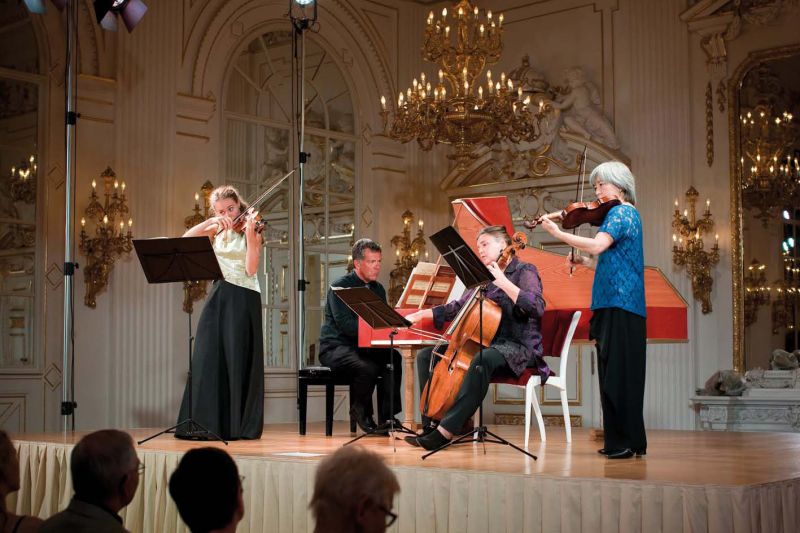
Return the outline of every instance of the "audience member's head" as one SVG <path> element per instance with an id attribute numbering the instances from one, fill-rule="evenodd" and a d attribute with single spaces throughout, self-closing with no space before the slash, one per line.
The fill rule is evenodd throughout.
<path id="1" fill-rule="evenodd" d="M 11 439 L 5 431 L 0 430 L 0 500 L 4 501 L 6 496 L 11 493 L 20 489 L 20 472 L 17 454 Z"/>
<path id="2" fill-rule="evenodd" d="M 316 521 L 316 531 L 334 531 L 339 532 L 360 531 L 365 533 L 384 532 L 396 517 L 392 511 L 394 496 L 400 489 L 397 479 L 379 455 L 357 446 L 348 446 L 342 448 L 322 461 L 317 469 L 314 490 L 310 505 Z"/>
<path id="3" fill-rule="evenodd" d="M 138 487 L 140 465 L 131 436 L 124 432 L 110 429 L 93 432 L 82 438 L 72 450 L 70 466 L 76 498 L 84 502 L 105 507 L 116 513 L 131 502 Z"/>
<path id="4" fill-rule="evenodd" d="M 225 451 L 216 448 L 206 447 L 189 450 L 181 459 L 169 482 L 169 490 L 183 520 L 193 533 L 207 533 L 213 531 L 235 531 L 237 523 L 241 520 L 244 514 L 243 496 L 241 482 L 235 462 Z"/>

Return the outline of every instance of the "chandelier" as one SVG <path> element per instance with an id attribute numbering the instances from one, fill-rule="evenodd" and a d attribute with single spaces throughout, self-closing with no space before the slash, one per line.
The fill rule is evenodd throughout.
<path id="1" fill-rule="evenodd" d="M 746 209 L 757 211 L 756 216 L 766 228 L 769 221 L 775 219 L 782 208 L 800 203 L 800 169 L 797 158 L 793 156 L 797 135 L 796 126 L 793 121 L 793 115 L 786 111 L 777 116 L 773 116 L 769 105 L 761 104 L 740 114 L 742 137 L 743 155 L 740 160 L 740 169 L 742 177 L 742 200 Z"/>
<path id="2" fill-rule="evenodd" d="M 194 206 L 192 214 L 184 218 L 184 228 L 189 229 L 202 222 L 208 219 L 211 211 L 211 203 L 210 196 L 214 189 L 214 185 L 208 180 L 201 186 L 200 193 L 194 193 Z M 200 280 L 198 281 L 183 281 L 184 295 L 183 307 L 184 312 L 192 314 L 193 310 L 193 303 L 205 297 L 207 292 L 208 280 Z M 201 193 L 203 200 L 203 207 L 201 208 L 200 203 Z"/>
<path id="3" fill-rule="evenodd" d="M 87 264 L 84 270 L 84 280 L 86 285 L 85 304 L 91 308 L 96 308 L 96 295 L 107 287 L 110 274 L 118 257 L 129 254 L 132 250 L 132 220 L 129 216 L 129 210 L 125 193 L 126 183 L 118 181 L 112 169 L 108 167 L 101 175 L 104 181 L 104 202 L 100 202 L 97 192 L 97 182 L 93 179 L 90 201 L 81 220 L 81 229 L 79 249 L 87 258 Z M 94 225 L 94 236 L 87 235 L 87 221 Z"/>
<path id="4" fill-rule="evenodd" d="M 541 136 L 540 123 L 545 110 L 542 102 L 532 111 L 530 98 L 503 73 L 496 79 L 488 69 L 483 83 L 483 69 L 498 62 L 502 50 L 503 14 L 494 17 L 491 10 L 482 11 L 467 0 L 461 0 L 449 11 L 445 7 L 437 18 L 431 10 L 427 19 L 422 54 L 424 60 L 438 65 L 438 80 L 430 78 L 423 72 L 404 93 L 399 93 L 394 111 L 390 110 L 386 98 L 381 95 L 381 113 L 385 135 L 404 143 L 415 140 L 424 151 L 430 150 L 437 144 L 448 144 L 454 147 L 454 153 L 447 156 L 462 170 L 475 158 L 478 146 L 491 145 L 505 138 L 513 142 L 534 141 Z"/>
<path id="5" fill-rule="evenodd" d="M 23 161 L 19 166 L 15 166 L 11 168 L 10 182 L 11 196 L 13 201 L 31 204 L 35 203 L 38 165 L 36 163 L 35 156 L 31 155 L 27 161 Z"/>

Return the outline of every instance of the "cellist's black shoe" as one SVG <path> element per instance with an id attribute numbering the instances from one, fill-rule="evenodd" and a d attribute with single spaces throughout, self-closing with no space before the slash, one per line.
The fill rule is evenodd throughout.
<path id="1" fill-rule="evenodd" d="M 613 450 L 609 450 L 605 448 L 602 448 L 597 450 L 597 453 L 603 455 L 608 455 L 613 452 Z"/>
<path id="2" fill-rule="evenodd" d="M 431 451 L 439 448 L 450 442 L 450 440 L 437 430 L 438 431 L 433 431 L 426 435 L 418 437 L 416 439 L 419 445 L 425 449 Z"/>
<path id="3" fill-rule="evenodd" d="M 420 445 L 418 441 L 419 436 L 413 435 L 415 436 L 408 436 L 404 437 L 404 441 L 409 444 L 416 447 L 420 447 Z"/>

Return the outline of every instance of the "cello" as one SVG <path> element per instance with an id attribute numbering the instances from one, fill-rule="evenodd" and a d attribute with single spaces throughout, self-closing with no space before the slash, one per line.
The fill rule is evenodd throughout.
<path id="1" fill-rule="evenodd" d="M 502 309 L 492 300 L 482 300 L 480 293 L 482 287 L 478 287 L 471 294 L 450 327 L 450 338 L 448 347 L 444 354 L 438 353 L 443 340 L 433 350 L 434 355 L 443 358 L 440 363 L 436 364 L 430 379 L 421 393 L 420 410 L 423 415 L 436 420 L 441 420 L 453 405 L 472 361 L 482 348 L 489 346 L 497 333 L 502 316 Z M 516 232 L 512 238 L 512 243 L 504 249 L 497 261 L 499 268 L 504 269 L 520 249 L 524 249 L 527 243 L 527 238 L 523 232 Z"/>

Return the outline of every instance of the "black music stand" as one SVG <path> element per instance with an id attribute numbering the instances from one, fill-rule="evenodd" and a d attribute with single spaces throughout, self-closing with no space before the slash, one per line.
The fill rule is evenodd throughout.
<path id="1" fill-rule="evenodd" d="M 445 260 L 453 269 L 456 275 L 468 289 L 477 287 L 479 299 L 479 337 L 483 339 L 483 304 L 485 297 L 485 288 L 487 284 L 495 279 L 493 275 L 451 225 L 429 236 L 431 241 Z M 483 399 L 479 406 L 478 427 L 455 438 L 442 446 L 423 455 L 422 460 L 453 445 L 462 443 L 469 440 L 507 445 L 536 460 L 536 456 L 519 447 L 490 431 L 483 423 Z M 482 365 L 483 348 L 482 344 L 479 349 L 476 371 Z M 484 454 L 486 452 L 484 443 Z"/>
<path id="2" fill-rule="evenodd" d="M 392 329 L 389 335 L 390 341 L 390 353 L 387 368 L 389 372 L 389 419 L 382 425 L 391 436 L 397 431 L 412 434 L 417 434 L 401 424 L 397 425 L 394 416 L 394 337 L 397 333 L 397 328 L 404 327 L 409 327 L 413 324 L 399 314 L 374 292 L 366 287 L 341 288 L 332 286 L 333 293 L 343 301 L 355 314 L 361 318 L 373 329 Z M 365 433 L 347 442 L 345 446 L 354 442 L 368 435 L 373 435 L 381 432 L 381 426 L 374 431 Z"/>
<path id="3" fill-rule="evenodd" d="M 148 282 L 152 284 L 209 280 L 217 280 L 223 278 L 217 259 L 208 237 L 161 238 L 134 240 L 133 244 Z M 174 431 L 182 426 L 188 426 L 182 438 L 193 440 L 219 440 L 228 445 L 226 441 L 192 418 L 192 351 L 194 338 L 192 332 L 192 313 L 188 312 L 189 332 L 188 344 L 189 366 L 187 388 L 188 386 L 188 417 L 174 425 L 142 440 L 137 443 L 141 444 L 163 434 Z"/>

